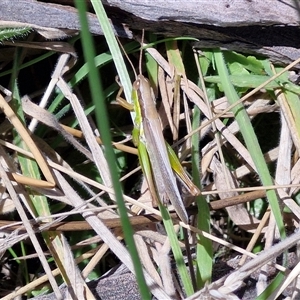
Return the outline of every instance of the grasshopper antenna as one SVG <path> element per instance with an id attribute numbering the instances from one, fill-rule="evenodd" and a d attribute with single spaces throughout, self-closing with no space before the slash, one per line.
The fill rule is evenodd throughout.
<path id="1" fill-rule="evenodd" d="M 136 78 L 137 78 L 137 74 L 135 69 L 125 50 L 118 37 L 116 35 L 116 38 L 121 49 L 124 54 L 124 55 L 129 63 L 134 73 L 135 77 Z"/>
<path id="2" fill-rule="evenodd" d="M 139 74 L 142 74 L 142 56 L 143 52 L 144 36 L 145 31 L 143 28 L 142 32 L 141 45 L 140 51 L 139 64 Z"/>

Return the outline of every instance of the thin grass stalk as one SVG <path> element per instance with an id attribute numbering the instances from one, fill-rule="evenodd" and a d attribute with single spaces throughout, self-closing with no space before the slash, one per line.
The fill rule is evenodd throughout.
<path id="1" fill-rule="evenodd" d="M 88 76 L 92 98 L 96 108 L 96 117 L 99 128 L 105 149 L 105 154 L 109 167 L 112 181 L 119 210 L 125 240 L 128 246 L 128 249 L 132 258 L 135 270 L 136 279 L 140 289 L 142 299 L 150 299 L 149 291 L 145 281 L 140 260 L 138 254 L 133 237 L 133 230 L 128 217 L 118 176 L 115 153 L 114 153 L 112 145 L 106 105 L 99 73 L 97 71 L 94 60 L 95 56 L 95 50 L 91 35 L 90 33 L 86 16 L 86 5 L 84 1 L 76 0 L 75 3 L 78 10 L 81 24 L 81 36 L 84 55 L 89 71 Z M 92 1 L 93 6 L 99 20 L 100 14 L 103 18 L 106 14 L 100 1 Z M 106 16 L 106 25 L 101 24 L 102 28 L 111 31 L 112 29 Z"/>

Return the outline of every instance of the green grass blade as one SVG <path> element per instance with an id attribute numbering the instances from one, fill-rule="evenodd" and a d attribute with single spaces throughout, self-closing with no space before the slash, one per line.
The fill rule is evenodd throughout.
<path id="1" fill-rule="evenodd" d="M 229 75 L 230 80 L 235 87 L 246 88 L 255 88 L 271 78 L 274 74 L 273 74 L 269 76 L 265 75 L 245 74 L 241 74 L 237 75 Z M 285 89 L 298 94 L 300 93 L 300 87 L 292 83 L 287 80 L 282 85 L 280 80 L 274 80 L 269 83 L 264 87 L 267 89 L 272 90 L 276 88 L 279 88 L 283 86 Z M 207 76 L 206 78 L 205 76 L 205 81 L 209 83 L 221 83 L 221 79 L 220 76 Z"/>
<path id="2" fill-rule="evenodd" d="M 193 288 L 190 276 L 189 276 L 184 260 L 183 255 L 178 242 L 178 238 L 176 232 L 175 232 L 173 223 L 171 218 L 170 217 L 169 213 L 166 208 L 163 204 L 159 203 L 159 208 L 161 212 L 165 229 L 167 233 L 168 239 L 169 237 L 171 247 L 174 257 L 178 271 L 180 277 L 186 293 L 189 296 L 193 294 Z"/>
<path id="3" fill-rule="evenodd" d="M 18 71 L 19 69 L 19 71 L 35 64 L 43 60 L 48 58 L 53 55 L 56 54 L 54 51 L 49 51 L 42 55 L 27 62 L 26 62 L 19 66 Z M 12 70 L 8 70 L 0 73 L 0 77 L 2 77 L 8 75 L 12 73 Z"/>
<path id="4" fill-rule="evenodd" d="M 198 234 L 197 235 L 196 261 L 197 267 L 197 285 L 198 289 L 202 288 L 206 283 L 211 281 L 213 260 L 213 254 L 212 241 Z M 200 195 L 195 200 L 197 204 L 198 209 L 197 220 L 197 228 L 201 230 L 206 232 L 210 232 L 210 217 L 211 219 L 210 210 L 208 204 L 204 196 Z M 200 138 L 199 134 L 192 135 L 192 177 L 195 184 L 201 189 L 201 184 L 200 171 L 199 167 L 201 164 L 200 159 L 201 155 L 199 150 Z M 201 115 L 201 111 L 198 107 L 194 107 L 193 117 L 192 124 L 192 131 L 200 126 Z M 199 64 L 201 67 L 201 71 L 203 75 L 207 72 L 209 64 L 206 57 L 199 57 Z M 205 89 L 205 86 L 201 86 L 202 89 Z"/>
<path id="5" fill-rule="evenodd" d="M 275 295 L 274 294 L 272 298 L 272 293 L 274 293 L 277 289 L 280 284 L 286 277 L 286 276 L 283 272 L 279 272 L 276 276 L 272 281 L 272 282 L 268 284 L 268 287 L 255 299 L 257 300 L 274 299 Z"/>
<path id="6" fill-rule="evenodd" d="M 90 33 L 86 16 L 86 5 L 84 1 L 76 0 L 75 2 L 79 12 L 79 16 L 82 28 L 81 34 L 84 56 L 88 66 L 89 71 L 88 75 L 92 98 L 96 108 L 96 116 L 102 140 L 106 150 L 105 153 L 110 170 L 111 177 L 120 214 L 124 236 L 126 242 L 134 264 L 136 278 L 140 289 L 141 295 L 143 299 L 150 299 L 149 291 L 145 281 L 141 264 L 133 237 L 133 230 L 128 217 L 118 176 L 115 153 L 114 153 L 111 141 L 110 129 L 107 114 L 107 110 L 103 94 L 103 90 L 99 74 L 97 71 L 94 60 L 95 56 L 95 50 L 91 35 Z M 107 18 L 103 7 L 101 1 L 92 1 L 92 3 L 103 30 L 112 32 L 111 26 Z M 130 90 L 130 98 L 131 96 L 131 88 Z"/>
<path id="7" fill-rule="evenodd" d="M 118 44 L 110 23 L 108 19 L 105 11 L 101 2 L 101 1 L 92 0 L 91 2 L 96 13 L 97 17 L 102 29 L 107 42 L 115 64 L 120 81 L 123 87 L 126 100 L 130 103 L 132 103 L 131 96 L 132 86 L 131 82 L 120 48 Z"/>
<path id="8" fill-rule="evenodd" d="M 20 59 L 22 56 L 22 51 L 25 49 L 19 48 L 16 52 L 16 56 L 14 62 L 11 79 L 12 84 L 13 95 L 13 99 L 11 104 L 15 111 L 21 122 L 26 126 L 24 112 L 22 111 L 21 100 L 17 83 L 19 68 Z M 36 216 L 50 216 L 51 214 L 50 208 L 46 196 L 34 193 L 31 192 L 29 188 L 27 188 L 29 196 L 28 204 L 32 209 Z M 37 179 L 41 179 L 39 167 L 36 161 L 20 154 L 18 154 L 18 159 L 23 176 L 24 175 L 28 177 Z M 16 130 L 14 130 L 14 143 L 24 149 L 28 149 L 27 145 L 22 139 Z M 47 246 L 51 252 L 52 248 L 51 246 L 52 240 L 49 239 L 49 232 L 43 232 L 42 235 Z M 55 257 L 55 262 L 60 269 L 62 273 L 64 269 L 62 262 L 59 257 Z M 26 263 L 22 263 L 23 269 L 23 274 L 28 282 L 29 275 L 27 270 Z M 52 234 L 53 237 L 58 235 L 55 231 Z M 21 250 L 25 251 L 25 248 Z M 24 251 L 22 255 L 25 255 Z M 52 251 L 52 257 L 54 254 Z"/>
<path id="9" fill-rule="evenodd" d="M 21 103 L 21 99 L 17 83 L 17 79 L 19 70 L 19 60 L 22 55 L 23 48 L 19 48 L 16 52 L 16 56 L 14 62 L 11 79 L 12 81 L 13 99 L 11 104 L 14 110 L 23 124 L 26 125 L 24 113 L 23 114 Z M 18 154 L 18 158 L 23 175 L 32 178 L 41 179 L 39 168 L 35 160 L 26 157 L 21 154 Z M 33 206 L 37 216 L 47 216 L 51 215 L 47 199 L 44 195 L 31 195 L 31 201 L 33 202 L 28 204 L 32 207 Z M 14 143 L 24 149 L 28 149 L 26 143 L 22 140 L 17 132 L 15 132 Z"/>
<path id="10" fill-rule="evenodd" d="M 212 244 L 211 240 L 197 234 L 196 262 L 197 266 L 197 286 L 200 290 L 206 283 L 211 281 L 212 272 L 213 256 L 213 251 Z M 210 232 L 210 210 L 207 202 L 204 196 L 201 195 L 196 197 L 195 201 L 196 201 L 198 209 L 197 220 L 197 228 L 206 232 Z M 199 171 L 200 162 L 199 139 L 199 135 L 195 134 L 192 138 L 192 177 L 195 184 L 201 189 L 200 170 Z M 192 129 L 198 128 L 200 124 L 200 110 L 195 107 L 193 116 Z"/>
<path id="11" fill-rule="evenodd" d="M 263 185 L 268 186 L 273 185 L 272 179 L 265 161 L 259 144 L 253 128 L 249 117 L 243 105 L 240 104 L 235 106 L 232 110 L 238 123 L 241 132 L 248 150 L 252 158 L 255 165 L 261 181 Z M 230 80 L 229 74 L 224 60 L 222 52 L 219 50 L 214 50 L 214 56 L 216 65 L 220 78 L 220 80 L 226 96 L 230 104 L 235 104 L 239 99 L 239 97 L 233 86 L 232 82 Z M 286 238 L 283 221 L 280 208 L 275 190 L 268 190 L 266 193 L 268 199 L 273 213 L 282 239 Z"/>

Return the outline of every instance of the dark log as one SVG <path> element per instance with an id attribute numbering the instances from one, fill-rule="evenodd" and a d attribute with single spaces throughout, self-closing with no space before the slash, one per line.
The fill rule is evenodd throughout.
<path id="1" fill-rule="evenodd" d="M 226 49 L 252 54 L 261 54 L 269 57 L 272 61 L 286 64 L 300 57 L 300 30 L 299 26 L 300 14 L 299 3 L 295 0 L 227 0 L 209 1 L 205 0 L 191 1 L 177 1 L 171 0 L 157 1 L 135 0 L 103 0 L 108 14 L 112 21 L 117 35 L 129 38 L 133 37 L 131 30 L 136 30 L 140 32 L 143 28 L 152 32 L 169 36 L 190 36 L 200 39 L 195 45 L 200 48 L 220 47 Z M 68 30 L 67 35 L 80 30 L 80 26 L 75 9 L 71 0 L 55 0 L 42 2 L 34 0 L 20 0 L 16 1 L 1 0 L 0 20 L 26 23 L 44 27 Z M 96 17 L 93 13 L 89 13 L 90 31 L 101 36 L 102 32 Z M 56 3 L 66 4 L 61 5 Z"/>
<path id="2" fill-rule="evenodd" d="M 174 1 L 170 0 L 160 1 L 130 0 L 104 0 L 108 11 L 115 24 L 125 22 L 131 28 L 140 30 L 144 28 L 149 31 L 170 36 L 191 36 L 199 39 L 195 46 L 199 48 L 210 48 L 217 47 L 252 54 L 261 54 L 270 58 L 273 62 L 282 63 L 288 63 L 300 57 L 300 30 L 299 26 L 300 20 L 300 9 L 298 1 L 290 0 L 283 1 L 265 0 L 227 0 L 209 1 L 205 0 L 191 1 Z"/>
<path id="3" fill-rule="evenodd" d="M 7 24 L 2 24 L 2 21 L 10 22 L 11 26 L 16 26 L 16 22 L 22 25 L 27 24 L 32 27 L 56 28 L 62 30 L 61 32 L 54 33 L 53 38 L 62 38 L 76 33 L 80 31 L 80 23 L 77 14 L 77 10 L 73 7 L 68 5 L 64 5 L 46 2 L 42 2 L 34 0 L 20 0 L 16 1 L 6 0 L 1 0 L 0 11 L 0 27 L 7 27 Z M 90 30 L 93 34 L 100 35 L 104 35 L 95 14 L 89 13 L 88 15 Z M 114 28 L 118 36 L 132 38 L 132 32 L 129 30 L 120 23 L 119 23 L 121 27 L 119 29 L 118 24 L 114 24 Z M 63 1 L 57 1 L 58 2 L 68 3 L 71 1 Z"/>

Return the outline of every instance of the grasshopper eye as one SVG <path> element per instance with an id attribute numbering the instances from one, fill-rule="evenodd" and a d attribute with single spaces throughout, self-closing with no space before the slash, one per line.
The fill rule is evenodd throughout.
<path id="1" fill-rule="evenodd" d="M 138 78 L 133 84 L 133 88 L 136 90 L 138 90 L 140 87 L 140 81 Z"/>

